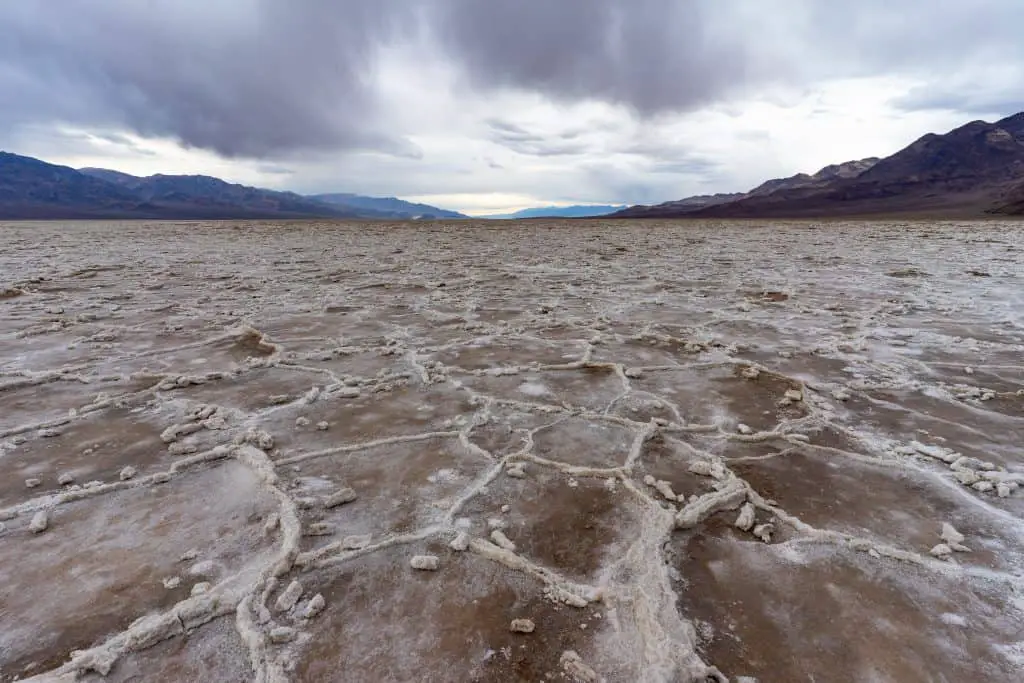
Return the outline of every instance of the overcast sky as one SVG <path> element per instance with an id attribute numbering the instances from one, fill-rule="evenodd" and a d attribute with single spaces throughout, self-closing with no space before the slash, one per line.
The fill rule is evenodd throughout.
<path id="1" fill-rule="evenodd" d="M 481 0 L 0 0 L 0 149 L 74 166 L 102 166 L 132 173 L 203 173 L 249 184 L 306 192 L 343 191 L 408 198 L 478 214 L 546 204 L 659 202 L 696 194 L 746 190 L 762 181 L 855 158 L 892 153 L 928 131 L 942 132 L 974 118 L 992 120 L 1024 109 L 1024 0 Z"/>

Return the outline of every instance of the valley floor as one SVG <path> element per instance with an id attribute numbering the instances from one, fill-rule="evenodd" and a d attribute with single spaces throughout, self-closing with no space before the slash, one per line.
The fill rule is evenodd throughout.
<path id="1" fill-rule="evenodd" d="M 643 681 L 1012 681 L 1024 677 L 1024 225 L 1011 223 L 680 223 L 535 221 L 520 224 L 172 223 L 0 223 L 0 681 Z"/>

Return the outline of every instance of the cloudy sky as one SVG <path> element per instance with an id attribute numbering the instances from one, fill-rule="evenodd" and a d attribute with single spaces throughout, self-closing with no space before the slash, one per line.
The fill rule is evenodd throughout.
<path id="1" fill-rule="evenodd" d="M 561 0 L 0 0 L 0 149 L 74 166 L 103 166 L 133 173 L 205 173 L 244 183 L 305 192 L 341 191 L 399 196 L 478 214 L 546 204 L 659 202 L 696 194 L 745 190 L 768 178 L 815 170 L 828 163 L 892 153 L 928 131 L 942 132 L 976 117 L 991 120 L 1024 109 L 1024 0 Z"/>

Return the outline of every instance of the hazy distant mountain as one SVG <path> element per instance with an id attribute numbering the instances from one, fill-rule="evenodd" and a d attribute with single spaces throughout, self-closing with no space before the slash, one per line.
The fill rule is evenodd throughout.
<path id="1" fill-rule="evenodd" d="M 726 203 L 745 197 L 746 193 L 722 193 L 711 195 L 699 195 L 651 206 L 638 205 L 621 210 L 612 215 L 619 217 L 660 217 L 670 213 L 674 215 L 687 213 L 701 209 Z"/>
<path id="2" fill-rule="evenodd" d="M 126 187 L 130 187 L 142 181 L 142 178 L 125 173 L 113 170 L 100 168 L 79 168 L 78 172 L 95 178 Z"/>
<path id="3" fill-rule="evenodd" d="M 460 213 L 443 209 L 429 205 L 409 202 L 392 197 L 384 198 L 378 198 L 346 193 L 330 193 L 326 194 L 311 195 L 307 198 L 320 202 L 337 206 L 350 207 L 388 214 L 396 218 L 422 219 L 437 218 L 445 218 L 456 219 L 469 217 Z"/>
<path id="4" fill-rule="evenodd" d="M 154 209 L 132 192 L 116 185 L 81 173 L 71 168 L 46 163 L 36 159 L 0 151 L 0 217 L 12 219 L 31 218 L 93 218 L 113 216 L 134 217 L 152 217 Z"/>
<path id="5" fill-rule="evenodd" d="M 944 134 L 928 134 L 896 153 L 883 159 L 868 159 L 826 167 L 814 175 L 801 174 L 788 178 L 769 181 L 731 201 L 697 208 L 689 208 L 673 202 L 651 207 L 633 207 L 616 215 L 626 217 L 795 217 L 862 216 L 896 214 L 968 217 L 991 213 L 1024 214 L 1024 112 L 993 123 L 974 121 Z"/>
<path id="6" fill-rule="evenodd" d="M 399 220 L 414 218 L 453 218 L 462 216 L 424 205 L 411 204 L 395 199 L 380 200 L 352 195 L 334 195 L 330 201 L 307 197 L 295 193 L 269 190 L 230 183 L 214 177 L 195 175 L 158 175 L 139 177 L 107 169 L 87 168 L 78 170 L 51 164 L 29 157 L 0 152 L 0 219 L 141 218 L 147 219 L 320 218 L 357 218 Z M 342 196 L 352 198 L 350 203 L 333 200 Z"/>
<path id="7" fill-rule="evenodd" d="M 227 217 L 248 218 L 271 217 L 295 217 L 386 218 L 391 216 L 362 211 L 352 207 L 330 206 L 291 192 L 274 191 L 230 183 L 214 177 L 198 175 L 158 175 L 139 177 L 105 169 L 84 168 L 79 170 L 82 174 L 106 181 L 131 191 L 141 200 L 158 207 L 163 211 L 186 217 L 205 217 L 210 218 Z"/>
<path id="8" fill-rule="evenodd" d="M 575 205 L 560 207 L 553 206 L 545 207 L 530 208 L 507 214 L 497 214 L 484 216 L 480 218 L 489 219 L 516 219 L 539 218 L 569 218 L 602 216 L 627 208 L 622 205 Z"/>

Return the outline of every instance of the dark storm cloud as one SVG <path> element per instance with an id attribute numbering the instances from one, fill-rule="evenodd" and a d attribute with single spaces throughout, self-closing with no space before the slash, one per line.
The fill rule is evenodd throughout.
<path id="1" fill-rule="evenodd" d="M 591 98 L 627 103 L 646 113 L 673 108 L 688 108 L 713 99 L 743 80 L 745 70 L 752 67 L 741 36 L 729 34 L 720 19 L 724 5 L 698 0 L 685 2 L 670 0 L 528 0 L 485 2 L 477 0 L 450 0 L 438 2 L 436 27 L 440 41 L 481 86 L 498 84 L 538 91 L 557 99 Z"/>
<path id="2" fill-rule="evenodd" d="M 239 0 L 231 3 L 190 0 L 47 0 L 43 2 L 7 2 L 0 5 L 0 124 L 59 121 L 82 125 L 124 126 L 142 135 L 170 135 L 190 146 L 208 148 L 229 156 L 273 157 L 295 151 L 365 147 L 403 154 L 411 151 L 378 124 L 372 68 L 379 46 L 419 39 L 453 63 L 477 88 L 514 87 L 566 100 L 592 98 L 628 103 L 643 111 L 690 107 L 712 99 L 740 80 L 746 61 L 739 35 L 728 39 L 713 27 L 706 0 L 373 0 Z"/>
<path id="3" fill-rule="evenodd" d="M 595 99 L 627 105 L 642 116 L 690 110 L 771 84 L 812 88 L 823 79 L 898 74 L 925 79 L 947 80 L 952 73 L 972 73 L 1006 63 L 1024 65 L 1024 43 L 1019 34 L 1024 22 L 1024 2 L 1017 0 L 867 0 L 846 3 L 815 0 L 773 0 L 769 3 L 739 0 L 437 0 L 434 28 L 446 53 L 470 75 L 477 87 L 507 86 L 538 92 L 560 101 Z M 1021 89 L 1024 83 L 1014 82 L 1002 87 Z"/>
<path id="4" fill-rule="evenodd" d="M 425 61 L 440 57 L 452 64 L 472 90 L 511 88 L 541 94 L 557 101 L 599 100 L 626 105 L 642 116 L 693 109 L 775 81 L 808 85 L 821 78 L 911 71 L 938 77 L 954 69 L 983 68 L 987 60 L 1024 62 L 1024 43 L 1018 36 L 1024 21 L 1024 3 L 1019 0 L 865 0 L 855 3 L 784 0 L 762 3 L 739 0 L 233 0 L 11 0 L 0 3 L 0 135 L 15 125 L 64 122 L 86 127 L 124 128 L 145 136 L 172 136 L 188 146 L 211 149 L 228 156 L 279 158 L 298 152 L 368 149 L 414 157 L 417 151 L 387 127 L 389 112 L 380 110 L 374 66 L 382 46 L 416 46 Z"/>
<path id="5" fill-rule="evenodd" d="M 18 145 L 24 153 L 45 158 L 58 157 L 101 157 L 120 160 L 144 157 L 157 157 L 156 152 L 140 144 L 129 137 L 117 132 L 67 130 L 36 126 L 22 130 L 18 136 Z"/>
<path id="6" fill-rule="evenodd" d="M 234 3 L 200 2 L 193 0 L 48 0 L 44 2 L 7 2 L 0 5 L 0 125 L 49 119 L 85 125 L 122 125 L 144 135 L 170 135 L 190 146 L 212 149 L 226 155 L 268 156 L 294 150 L 363 147 L 399 152 L 408 150 L 366 121 L 372 112 L 372 86 L 365 81 L 376 47 L 401 33 L 409 21 L 401 2 L 349 0 L 240 0 Z"/>

